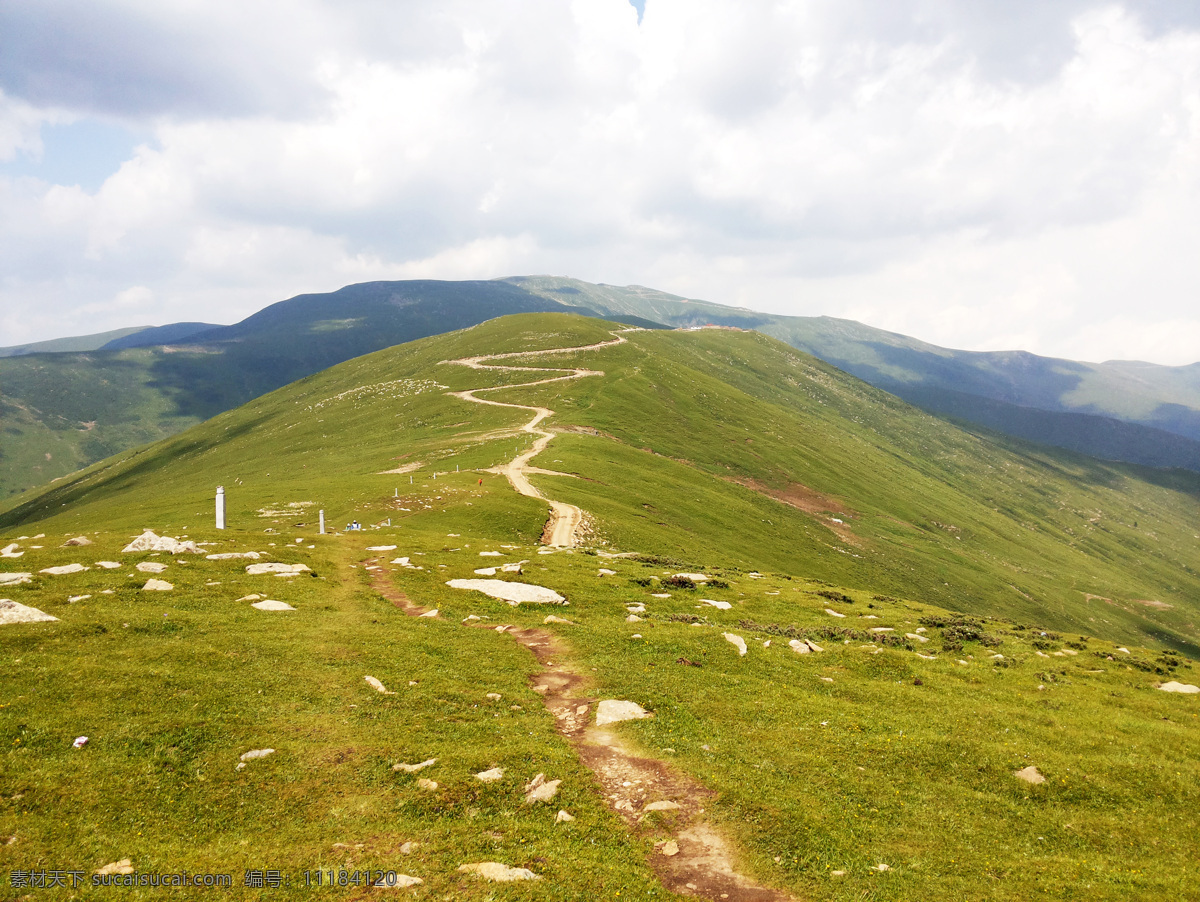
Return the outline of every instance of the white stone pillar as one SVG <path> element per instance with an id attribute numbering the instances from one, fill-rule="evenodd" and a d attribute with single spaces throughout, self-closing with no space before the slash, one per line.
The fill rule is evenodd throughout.
<path id="1" fill-rule="evenodd" d="M 221 530 L 226 529 L 226 503 L 225 494 L 223 486 L 217 486 L 215 505 L 216 529 Z"/>
<path id="2" fill-rule="evenodd" d="M 319 534 L 324 535 L 325 533 L 325 514 L 323 509 L 319 511 Z"/>

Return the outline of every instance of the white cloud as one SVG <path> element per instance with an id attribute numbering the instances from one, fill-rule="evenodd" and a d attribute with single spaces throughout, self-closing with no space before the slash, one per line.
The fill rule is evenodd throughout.
<path id="1" fill-rule="evenodd" d="M 1012 347 L 1087 358 L 1137 356 L 1176 364 L 1200 358 L 1193 249 L 1200 234 L 1200 31 L 1168 6 L 1014 0 L 1006 5 L 858 0 L 775 3 L 649 0 L 641 26 L 628 0 L 335 4 L 75 2 L 57 0 L 5 12 L 21 47 L 0 68 L 0 157 L 36 147 L 39 125 L 55 116 L 116 115 L 155 135 L 94 193 L 0 177 L 1 344 L 126 325 L 112 300 L 137 287 L 154 300 L 141 310 L 161 322 L 199 318 L 233 321 L 279 298 L 372 278 L 472 278 L 542 271 L 639 284 L 777 312 L 847 316 L 958 348 Z M 31 36 L 46 24 L 63 24 L 59 49 L 46 50 Z"/>

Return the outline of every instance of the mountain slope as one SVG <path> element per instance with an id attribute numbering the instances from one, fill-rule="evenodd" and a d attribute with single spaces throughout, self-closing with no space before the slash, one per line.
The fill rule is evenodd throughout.
<path id="1" fill-rule="evenodd" d="M 42 353 L 80 352 L 97 350 L 112 342 L 141 333 L 152 327 L 130 327 L 89 335 L 69 337 L 0 348 L 0 358 Z"/>
<path id="2" fill-rule="evenodd" d="M 1042 357 L 1024 352 L 970 352 L 947 349 L 851 321 L 827 317 L 787 317 L 696 301 L 636 286 L 624 287 L 595 285 L 557 276 L 515 277 L 507 280 L 550 298 L 568 298 L 604 313 L 635 313 L 677 326 L 699 326 L 709 323 L 754 329 L 782 340 L 887 391 L 939 413 L 946 413 L 1018 436 L 1103 457 L 1158 466 L 1196 467 L 1200 451 L 1200 363 L 1176 368 L 1123 360 L 1096 364 Z M 1146 429 L 1126 428 L 1098 443 L 1094 439 L 1113 418 Z M 1160 429 L 1188 440 L 1164 447 L 1157 437 Z M 979 416 L 961 397 L 981 399 Z M 1047 411 L 1071 416 L 1048 418 L 1035 411 Z M 1155 446 L 1153 457 L 1144 453 Z"/>
<path id="3" fill-rule="evenodd" d="M 297 379 L 356 356 L 421 337 L 467 326 L 508 313 L 565 309 L 563 305 L 502 282 L 456 282 L 414 281 L 362 283 L 327 294 L 302 295 L 273 305 L 232 326 L 195 329 L 205 324 L 182 324 L 146 330 L 84 354 L 37 354 L 0 360 L 0 415 L 3 419 L 4 441 L 0 448 L 0 498 L 72 472 L 117 451 L 169 435 Z M 163 346 L 142 348 L 142 338 Z"/>
<path id="4" fill-rule="evenodd" d="M 1158 691 L 1165 680 L 1196 681 L 1194 664 L 1162 646 L 1195 649 L 1196 477 L 1117 465 L 964 433 L 777 341 L 751 332 L 639 332 L 576 316 L 532 314 L 505 318 L 354 359 L 21 499 L 0 514 L 0 570 L 31 573 L 4 593 L 59 620 L 0 625 L 0 648 L 11 662 L 0 727 L 0 828 L 13 862 L 51 860 L 86 874 L 128 857 L 137 871 L 243 874 L 279 870 L 272 899 L 311 898 L 316 873 L 345 872 L 345 886 L 320 886 L 328 899 L 374 898 L 373 875 L 408 874 L 420 895 L 468 900 L 719 899 L 1072 899 L 1174 899 L 1191 895 L 1199 779 L 1197 696 Z M 577 504 L 588 513 L 595 547 L 553 550 L 541 544 L 547 501 L 517 494 L 501 473 L 529 449 L 531 415 L 553 434 L 527 477 L 548 498 Z M 476 589 L 475 576 L 551 589 L 565 604 L 509 604 Z M 201 542 L 201 554 L 121 551 L 144 526 Z M 597 714 L 612 700 L 638 703 L 652 716 L 604 725 Z M 501 888 L 476 876 L 481 861 L 523 870 L 526 881 Z M 211 529 L 214 485 L 226 486 L 230 528 Z M 262 562 L 300 575 L 255 574 Z M 317 535 L 319 510 L 335 534 Z M 144 591 L 149 576 L 172 588 Z"/>
<path id="5" fill-rule="evenodd" d="M 757 332 L 695 332 L 630 332 L 625 343 L 575 357 L 605 375 L 519 390 L 520 402 L 553 408 L 559 436 L 546 467 L 577 474 L 577 478 L 534 477 L 535 486 L 553 482 L 554 495 L 593 513 L 600 534 L 623 547 L 750 568 L 765 566 L 882 592 L 915 594 L 945 607 L 1039 620 L 1054 627 L 1193 648 L 1200 639 L 1196 621 L 1200 576 L 1195 569 L 1199 477 L 1137 469 L 967 434 Z M 394 479 L 370 475 L 394 468 L 393 458 L 434 467 L 491 468 L 513 447 L 507 439 L 487 438 L 514 417 L 502 407 L 477 409 L 443 393 L 479 385 L 523 382 L 520 373 L 476 372 L 440 362 L 477 353 L 587 344 L 609 335 L 603 323 L 560 316 L 504 319 L 363 357 L 300 381 L 178 436 L 24 499 L 0 518 L 0 524 L 26 523 L 68 508 L 78 516 L 95 504 L 117 517 L 129 487 L 151 481 L 174 488 L 162 497 L 166 512 L 178 492 L 209 494 L 212 485 L 239 479 L 249 508 L 266 507 L 274 490 L 317 496 L 315 485 L 343 485 L 346 498 L 326 502 L 335 519 L 350 519 L 349 497 L 370 498 Z"/>
<path id="6" fill-rule="evenodd" d="M 363 283 L 326 294 L 302 295 L 272 306 L 231 327 L 187 323 L 136 331 L 86 355 L 42 354 L 26 365 L 0 359 L 0 413 L 4 418 L 5 442 L 0 448 L 0 496 L 62 476 L 113 451 L 168 434 L 329 365 L 391 345 L 515 312 L 573 309 L 643 326 L 725 324 L 769 334 L 926 409 L 1024 438 L 1097 456 L 1158 467 L 1200 468 L 1200 365 L 1174 368 L 1127 362 L 1087 364 L 1016 353 L 981 354 L 948 350 L 849 321 L 823 317 L 781 317 L 687 299 L 637 286 L 616 287 L 542 275 L 504 280 L 457 282 L 424 281 Z M 120 386 L 120 399 L 80 409 L 79 398 L 63 401 L 64 385 Z M 88 349 L 105 335 L 80 339 Z M 147 353 L 127 353 L 150 345 Z"/>

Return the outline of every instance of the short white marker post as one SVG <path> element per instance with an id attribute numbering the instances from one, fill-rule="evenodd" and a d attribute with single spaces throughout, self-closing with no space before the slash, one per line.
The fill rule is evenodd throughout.
<path id="1" fill-rule="evenodd" d="M 325 533 L 325 514 L 323 509 L 319 511 L 319 534 L 324 535 Z"/>
<path id="2" fill-rule="evenodd" d="M 223 486 L 218 486 L 216 491 L 215 506 L 215 513 L 216 529 L 222 530 L 226 528 L 226 503 L 225 494 Z"/>

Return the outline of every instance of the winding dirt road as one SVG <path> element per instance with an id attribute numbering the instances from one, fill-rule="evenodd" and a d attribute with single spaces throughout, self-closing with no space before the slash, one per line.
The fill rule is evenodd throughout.
<path id="1" fill-rule="evenodd" d="M 566 354 L 599 349 L 625 343 L 625 338 L 619 333 L 611 340 L 582 346 L 478 356 L 446 361 L 441 363 L 467 366 L 471 369 L 537 373 L 560 372 L 564 374 L 519 384 L 479 388 L 449 393 L 465 401 L 530 411 L 534 414 L 531 420 L 520 427 L 519 431 L 538 436 L 530 448 L 510 461 L 487 471 L 505 476 L 519 494 L 544 501 L 550 506 L 550 518 L 541 538 L 544 544 L 559 547 L 570 547 L 576 545 L 577 535 L 584 513 L 574 505 L 547 498 L 528 481 L 527 474 L 568 475 L 529 466 L 529 462 L 544 450 L 557 433 L 538 428 L 541 422 L 554 414 L 550 408 L 495 401 L 475 396 L 480 392 L 529 387 L 593 376 L 603 376 L 605 372 L 583 368 L 511 366 L 484 362 L 507 359 Z M 639 330 L 626 328 L 623 332 Z"/>

